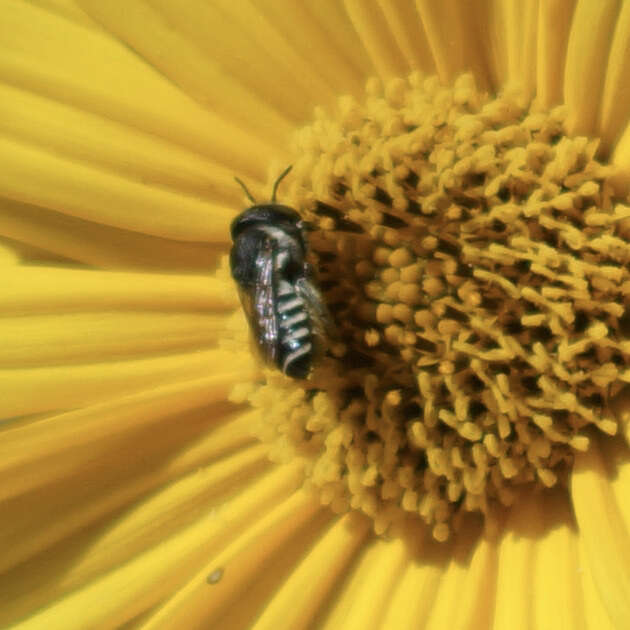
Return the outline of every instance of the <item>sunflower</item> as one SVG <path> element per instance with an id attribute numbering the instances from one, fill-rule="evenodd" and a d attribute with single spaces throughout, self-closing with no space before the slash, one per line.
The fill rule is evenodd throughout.
<path id="1" fill-rule="evenodd" d="M 609 0 L 300 2 L 5 0 L 0 31 L 2 166 L 0 170 L 0 362 L 0 626 L 24 628 L 630 628 L 630 464 L 628 460 L 630 356 L 626 304 L 630 303 L 630 119 L 630 4 Z M 257 200 L 267 200 L 277 175 L 291 163 L 293 168 L 278 196 L 310 222 L 310 256 L 335 329 L 307 381 L 296 380 L 260 364 L 227 263 L 230 222 L 247 203 L 233 177 L 242 179 Z"/>

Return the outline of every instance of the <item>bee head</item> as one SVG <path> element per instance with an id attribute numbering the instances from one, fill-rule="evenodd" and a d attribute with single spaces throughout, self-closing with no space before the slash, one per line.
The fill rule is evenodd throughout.
<path id="1" fill-rule="evenodd" d="M 242 187 L 248 198 L 255 204 L 236 217 L 231 224 L 231 235 L 233 240 L 246 229 L 254 225 L 264 225 L 281 229 L 289 233 L 301 233 L 305 226 L 298 213 L 290 207 L 276 203 L 276 195 L 278 186 L 283 179 L 293 168 L 290 164 L 278 177 L 274 183 L 271 202 L 262 204 L 258 204 L 245 185 L 239 178 L 234 177 L 238 184 Z"/>
<path id="2" fill-rule="evenodd" d="M 246 230 L 254 226 L 264 226 L 278 228 L 289 234 L 298 234 L 302 231 L 304 224 L 299 214 L 290 207 L 278 204 L 260 204 L 251 207 L 240 214 L 232 221 L 231 228 L 231 236 L 233 240 Z"/>

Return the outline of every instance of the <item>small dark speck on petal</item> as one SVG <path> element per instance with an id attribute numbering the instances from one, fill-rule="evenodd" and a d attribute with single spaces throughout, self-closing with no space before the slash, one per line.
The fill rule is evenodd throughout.
<path id="1" fill-rule="evenodd" d="M 217 568 L 208 575 L 206 579 L 207 583 L 212 585 L 216 584 L 220 581 L 222 577 L 224 572 L 224 568 Z"/>

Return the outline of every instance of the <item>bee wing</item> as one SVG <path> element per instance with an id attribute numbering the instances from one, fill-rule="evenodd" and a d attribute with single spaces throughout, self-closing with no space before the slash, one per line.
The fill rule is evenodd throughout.
<path id="1" fill-rule="evenodd" d="M 304 301 L 311 320 L 312 331 L 315 338 L 317 349 L 320 353 L 324 348 L 325 350 L 327 339 L 336 337 L 336 331 L 330 314 L 322 298 L 321 293 L 312 279 L 312 274 L 308 273 L 297 281 L 295 287 L 297 292 Z"/>
<path id="2" fill-rule="evenodd" d="M 274 253 L 270 239 L 262 239 L 255 258 L 255 282 L 251 291 L 239 290 L 242 304 L 256 343 L 264 360 L 269 363 L 276 363 L 278 350 L 278 322 L 275 307 L 275 288 L 273 279 L 274 267 Z"/>

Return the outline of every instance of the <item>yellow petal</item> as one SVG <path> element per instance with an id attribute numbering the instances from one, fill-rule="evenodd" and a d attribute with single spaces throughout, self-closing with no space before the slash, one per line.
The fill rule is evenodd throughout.
<path id="1" fill-rule="evenodd" d="M 522 2 L 518 0 L 508 0 L 497 6 L 503 19 L 505 34 L 505 45 L 507 65 L 507 75 L 506 80 L 508 84 L 516 84 L 528 95 L 532 94 L 535 86 L 536 64 L 536 52 L 538 7 L 536 2 Z"/>
<path id="2" fill-rule="evenodd" d="M 386 21 L 398 50 L 398 54 L 404 58 L 408 69 L 419 69 L 426 73 L 435 73 L 435 65 L 424 29 L 416 8 L 411 2 L 400 1 L 396 2 L 389 0 L 378 0 L 378 4 Z"/>
<path id="3" fill-rule="evenodd" d="M 472 69 L 479 86 L 487 87 L 489 83 L 481 42 L 481 34 L 476 26 L 482 23 L 480 7 L 472 3 L 463 4 L 455 0 L 444 0 L 436 3 L 431 0 L 416 0 L 416 4 L 433 56 L 438 75 L 443 82 L 450 82 L 463 71 Z"/>
<path id="4" fill-rule="evenodd" d="M 620 133 L 628 123 L 628 113 L 630 109 L 630 4 L 623 1 L 620 5 L 609 55 L 606 76 L 601 98 L 601 107 L 598 126 L 598 132 L 606 148 L 613 147 Z"/>
<path id="5" fill-rule="evenodd" d="M 300 65 L 300 70 L 306 78 L 315 75 L 334 88 L 335 94 L 346 93 L 359 95 L 363 93 L 365 78 L 365 73 L 361 71 L 354 57 L 361 53 L 360 41 L 355 41 L 356 35 L 342 10 L 342 4 L 336 1 L 327 8 L 326 2 L 310 3 L 298 3 L 291 0 L 278 0 L 267 3 L 255 3 L 255 9 L 264 16 L 266 23 L 273 25 L 275 35 L 281 37 L 284 45 L 289 44 L 294 59 L 296 54 L 308 63 Z M 235 19 L 239 19 L 241 26 L 261 38 L 265 36 L 261 32 L 256 33 L 257 23 L 247 19 L 248 15 L 240 11 L 241 4 L 230 3 L 223 3 L 225 10 L 231 10 Z M 285 93 L 289 91 L 296 73 L 292 72 L 293 76 L 287 77 L 283 74 L 284 81 L 281 88 Z M 329 24 L 325 25 L 315 15 L 320 10 L 333 23 L 335 28 L 328 28 Z M 263 73 L 265 79 L 270 78 L 270 72 Z M 318 96 L 311 102 L 320 103 L 320 97 Z M 182 4 L 174 2 L 173 6 L 178 9 Z M 290 61 L 279 59 L 276 55 L 273 61 Z M 239 46 L 240 40 L 233 44 Z"/>
<path id="6" fill-rule="evenodd" d="M 171 352 L 207 349 L 215 345 L 220 334 L 226 327 L 226 317 L 207 314 L 118 311 L 111 312 L 13 317 L 5 317 L 0 328 L 0 346 L 3 350 L 0 360 L 0 368 L 16 368 L 87 362 L 97 362 Z"/>
<path id="7" fill-rule="evenodd" d="M 0 244 L 0 266 L 11 266 L 15 265 L 19 263 L 19 259 L 16 251 L 12 248 L 6 245 Z"/>
<path id="8" fill-rule="evenodd" d="M 308 11 L 314 20 L 326 33 L 334 49 L 356 69 L 360 83 L 360 93 L 363 93 L 366 78 L 373 74 L 374 70 L 367 52 L 354 28 L 342 3 L 337 0 L 323 0 L 316 3 L 308 3 Z"/>
<path id="9" fill-rule="evenodd" d="M 539 628 L 556 627 L 583 628 L 583 609 L 576 540 L 576 536 L 570 525 L 570 511 L 561 493 L 555 490 L 535 495 L 525 492 L 512 508 L 506 527 L 507 531 L 500 543 L 494 627 L 498 629 Z"/>
<path id="10" fill-rule="evenodd" d="M 598 586 L 585 558 L 584 545 L 580 538 L 578 547 L 579 555 L 578 561 L 579 565 L 577 570 L 580 575 L 582 587 L 585 627 L 590 629 L 601 630 L 617 630 L 618 626 L 612 621 L 600 596 Z"/>
<path id="11" fill-rule="evenodd" d="M 72 260 L 103 269 L 114 268 L 129 270 L 135 268 L 149 270 L 189 271 L 195 269 L 202 273 L 215 268 L 220 257 L 225 254 L 225 243 L 216 244 L 180 241 L 161 238 L 91 222 L 36 206 L 0 198 L 0 234 L 19 243 L 22 248 L 35 248 L 40 261 L 42 252 Z M 33 253 L 24 258 L 28 260 L 33 259 Z"/>
<path id="12" fill-rule="evenodd" d="M 570 524 L 572 519 L 570 508 L 563 493 L 559 492 L 551 492 L 543 498 L 544 521 L 548 531 L 536 541 L 533 569 L 531 580 L 533 588 L 532 601 L 532 624 L 534 628 L 571 628 L 577 630 L 588 627 L 584 619 L 583 591 L 580 582 L 580 569 L 578 553 L 578 535 Z"/>
<path id="13" fill-rule="evenodd" d="M 271 139 L 271 144 L 255 135 L 252 128 L 242 129 L 192 99 L 126 45 L 100 28 L 89 28 L 24 2 L 7 2 L 3 8 L 2 53 L 0 60 L 0 79 L 9 84 L 122 123 L 188 148 L 234 171 L 263 179 L 266 173 L 266 160 L 278 145 L 277 127 L 272 126 L 260 129 Z M 142 12 L 142 5 L 113 2 L 101 10 L 116 13 L 122 6 L 129 12 L 121 22 L 121 28 L 132 20 L 133 12 Z M 186 61 L 172 49 L 168 54 L 181 66 Z M 139 27 L 156 38 L 158 33 L 142 22 Z M 160 50 L 167 51 L 166 45 L 162 42 Z"/>
<path id="14" fill-rule="evenodd" d="M 40 368 L 0 369 L 0 380 L 3 390 L 3 395 L 0 401 L 0 417 L 11 417 L 59 409 L 66 409 L 107 400 L 110 396 L 126 394 L 167 384 L 174 380 L 181 381 L 200 379 L 211 371 L 217 380 L 217 384 L 225 400 L 233 385 L 253 375 L 253 363 L 250 353 L 236 354 L 232 352 L 219 350 L 205 351 L 163 356 L 156 358 L 71 365 L 48 366 Z M 223 366 L 218 372 L 217 366 Z"/>
<path id="15" fill-rule="evenodd" d="M 427 628 L 437 630 L 441 628 L 468 629 L 488 627 L 492 620 L 496 593 L 495 589 L 497 569 L 497 553 L 496 544 L 483 539 L 479 540 L 477 528 L 472 527 L 460 536 L 452 552 L 454 557 L 444 571 Z"/>
<path id="16" fill-rule="evenodd" d="M 332 519 L 312 496 L 303 491 L 299 491 L 262 517 L 232 543 L 213 558 L 207 561 L 206 567 L 149 619 L 145 626 L 146 630 L 161 628 L 171 628 L 178 623 L 178 619 L 186 618 L 191 627 L 218 626 L 222 615 L 239 617 L 243 616 L 249 621 L 240 627 L 251 626 L 252 617 L 258 607 L 252 605 L 233 610 L 235 602 L 252 592 L 254 605 L 259 602 L 259 591 L 269 591 L 265 584 L 284 590 L 296 577 L 294 563 L 298 562 L 303 552 L 304 538 L 310 538 L 308 529 L 312 528 L 311 533 L 318 534 Z M 309 599 L 315 610 L 320 597 L 311 582 L 303 591 L 302 598 L 292 600 L 291 610 L 284 608 L 284 616 L 287 627 L 300 627 L 291 623 L 291 616 L 299 607 L 300 599 Z M 207 576 L 218 568 L 224 570 L 221 579 L 215 584 L 208 585 Z M 309 555 L 314 555 L 323 542 L 320 538 L 315 549 Z M 337 554 L 344 556 L 343 550 L 338 547 Z M 292 561 L 287 567 L 287 557 Z M 307 577 L 312 582 L 313 573 Z M 271 609 L 267 605 L 265 615 Z"/>
<path id="17" fill-rule="evenodd" d="M 444 565 L 438 562 L 423 561 L 423 555 L 420 554 L 409 562 L 405 571 L 391 596 L 391 600 L 383 620 L 382 628 L 394 628 L 402 630 L 413 630 L 420 627 L 425 627 L 432 614 L 434 604 L 444 573 Z"/>
<path id="18" fill-rule="evenodd" d="M 254 626 L 256 630 L 278 628 L 285 619 L 288 627 L 299 628 L 307 628 L 320 616 L 323 605 L 334 593 L 340 579 L 345 576 L 352 562 L 365 541 L 368 530 L 368 523 L 357 514 L 349 514 L 335 522 L 292 572 L 275 596 L 271 598 L 263 613 Z M 313 576 L 317 578 L 313 584 Z"/>
<path id="19" fill-rule="evenodd" d="M 100 168 L 112 174 L 117 174 L 129 179 L 138 180 L 147 185 L 179 191 L 184 195 L 204 196 L 217 203 L 237 204 L 240 195 L 234 184 L 233 173 L 228 169 L 174 143 L 109 119 L 15 87 L 0 84 L 0 131 L 23 144 L 37 147 L 74 161 Z"/>
<path id="20" fill-rule="evenodd" d="M 399 54 L 396 43 L 388 29 L 384 27 L 384 17 L 380 8 L 377 3 L 366 3 L 359 0 L 345 0 L 344 5 L 349 17 L 369 55 L 378 75 L 382 77 L 390 77 L 408 73 L 410 68 L 405 67 L 404 58 Z"/>
<path id="21" fill-rule="evenodd" d="M 118 475 L 114 470 L 103 480 L 103 462 L 101 462 L 101 479 L 89 468 L 83 484 L 70 488 L 55 486 L 46 490 L 50 496 L 51 489 L 60 492 L 56 502 L 43 492 L 21 502 L 13 502 L 10 521 L 1 525 L 0 536 L 4 549 L 9 550 L 8 557 L 2 559 L 3 571 L 3 594 L 17 605 L 36 608 L 45 602 L 45 597 L 54 598 L 75 588 L 89 578 L 128 560 L 186 527 L 211 506 L 223 501 L 228 494 L 266 473 L 271 467 L 263 446 L 258 444 L 225 456 L 200 462 L 203 467 L 187 471 L 176 481 L 164 474 L 151 478 L 149 469 L 142 471 L 122 458 L 114 458 L 112 465 L 118 465 Z M 63 572 L 64 578 L 52 589 L 44 575 L 32 578 L 33 566 L 45 561 L 40 554 L 65 539 L 64 548 L 71 548 L 89 539 L 90 553 Z M 65 563 L 64 552 L 56 555 L 42 573 L 54 576 Z M 136 478 L 130 483 L 129 472 L 122 476 L 125 466 L 136 472 Z M 165 480 L 168 486 L 147 500 L 148 492 L 155 492 Z M 118 522 L 117 517 L 123 510 L 128 517 Z M 42 504 L 35 504 L 34 498 L 42 498 Z M 30 578 L 30 589 L 23 588 Z M 37 526 L 46 521 L 46 528 Z M 171 474 L 179 471 L 170 469 Z"/>
<path id="22" fill-rule="evenodd" d="M 41 7 L 48 11 L 85 27 L 98 28 L 98 25 L 93 22 L 77 4 L 76 0 L 31 0 L 31 4 Z"/>
<path id="23" fill-rule="evenodd" d="M 229 310 L 238 304 L 238 299 L 232 287 L 227 286 L 225 282 L 209 276 L 113 272 L 45 267 L 17 267 L 11 269 L 10 273 L 4 272 L 2 277 L 3 289 L 1 309 L 3 313 L 19 314 L 33 312 L 85 311 L 120 308 L 130 309 L 173 310 Z"/>
<path id="24" fill-rule="evenodd" d="M 615 178 L 614 182 L 619 195 L 627 196 L 630 191 L 630 124 L 626 124 L 615 147 L 610 161 L 617 166 L 620 171 Z"/>
<path id="25" fill-rule="evenodd" d="M 365 545 L 350 574 L 339 593 L 322 626 L 326 630 L 332 630 L 343 627 L 349 629 L 368 629 L 381 627 L 381 618 L 385 610 L 397 581 L 401 576 L 408 561 L 408 548 L 403 540 L 388 542 L 377 540 Z"/>
<path id="26" fill-rule="evenodd" d="M 0 189 L 4 195 L 16 201 L 56 209 L 66 214 L 123 229 L 131 230 L 166 238 L 195 241 L 227 242 L 230 222 L 234 215 L 233 210 L 225 206 L 212 204 L 197 197 L 173 192 L 165 188 L 148 185 L 136 178 L 106 171 L 83 162 L 61 157 L 46 149 L 5 138 L 0 140 L 0 160 L 5 165 L 0 171 Z"/>
<path id="27" fill-rule="evenodd" d="M 243 108 L 250 107 L 248 101 L 260 102 L 277 110 L 283 118 L 282 123 L 303 120 L 311 115 L 311 103 L 331 103 L 336 91 L 327 78 L 335 69 L 322 67 L 312 61 L 313 48 L 303 37 L 291 44 L 274 19 L 274 11 L 260 3 L 243 0 L 237 4 L 222 0 L 209 3 L 199 0 L 192 0 L 184 5 L 172 0 L 161 1 L 157 11 L 207 58 L 210 63 L 217 68 L 222 87 L 226 77 L 232 78 L 244 87 Z M 224 98 L 228 117 L 234 116 L 234 104 L 219 89 L 219 94 L 211 93 L 210 99 Z M 245 114 L 243 122 L 256 128 L 259 123 L 251 120 L 251 110 Z M 275 3 L 281 11 L 284 2 Z M 216 30 L 217 22 L 223 26 Z M 207 37 L 210 31 L 214 37 Z M 220 102 L 217 109 L 222 111 Z"/>
<path id="28" fill-rule="evenodd" d="M 226 390 L 230 387 L 230 376 L 214 374 L 201 379 L 173 384 L 126 396 L 120 395 L 103 402 L 65 413 L 47 416 L 23 426 L 14 426 L 3 427 L 1 448 L 2 454 L 1 470 L 7 482 L 1 486 L 1 498 L 10 498 L 71 476 L 72 471 L 89 464 L 100 442 L 107 453 L 109 441 L 116 443 L 133 437 L 133 432 L 152 426 L 171 415 L 189 412 L 195 409 L 227 400 Z M 233 429 L 238 432 L 238 425 Z"/>
<path id="29" fill-rule="evenodd" d="M 176 6 L 168 4 L 151 6 L 147 3 L 135 2 L 131 4 L 117 0 L 106 3 L 81 0 L 81 5 L 87 13 L 120 41 L 125 43 L 182 90 L 217 115 L 219 119 L 240 127 L 245 124 L 252 134 L 281 147 L 290 130 L 290 122 L 278 109 L 285 94 L 276 90 L 274 94 L 269 90 L 261 94 L 240 83 L 239 76 L 221 63 L 221 59 L 213 58 L 212 52 L 204 50 L 207 43 L 200 45 L 190 33 L 170 23 L 169 14 Z M 219 18 L 214 4 L 197 7 L 188 30 L 195 29 L 195 24 L 204 23 L 211 19 L 214 29 L 219 22 L 224 35 L 236 46 L 240 45 L 243 33 L 227 20 Z M 260 68 L 253 59 L 248 63 L 253 63 L 258 69 L 260 79 Z M 187 10 L 178 3 L 179 9 Z M 248 71 L 243 68 L 242 75 Z"/>
<path id="30" fill-rule="evenodd" d="M 567 124 L 571 133 L 594 133 L 597 116 L 601 101 L 601 92 L 606 74 L 607 60 L 614 30 L 618 4 L 616 0 L 602 0 L 595 2 L 588 0 L 578 0 L 573 17 L 568 43 L 564 82 L 564 98 L 569 110 Z"/>
<path id="31" fill-rule="evenodd" d="M 60 599 L 50 600 L 51 604 L 15 627 L 25 629 L 38 629 L 44 627 L 69 629 L 104 626 L 118 627 L 167 597 L 209 560 L 212 554 L 220 554 L 235 538 L 245 535 L 253 528 L 256 533 L 260 522 L 271 523 L 270 534 L 276 521 L 264 517 L 268 512 L 281 511 L 298 482 L 298 467 L 285 466 L 246 484 L 244 491 L 227 501 L 205 506 L 205 511 L 188 526 L 173 536 L 160 541 L 145 552 L 115 566 L 110 570 L 86 582 Z M 128 515 L 130 527 L 138 518 L 145 520 L 144 505 L 140 505 Z M 145 507 L 150 511 L 154 506 L 149 499 Z M 203 604 L 208 605 L 208 594 L 205 590 Z M 73 549 L 68 547 L 69 559 L 72 555 Z"/>
<path id="32" fill-rule="evenodd" d="M 564 71 L 568 40 L 572 16 L 576 0 L 544 0 L 538 3 L 538 37 L 537 52 L 536 97 L 545 108 L 562 102 L 562 82 L 558 79 L 563 75 Z"/>
<path id="33" fill-rule="evenodd" d="M 606 468 L 604 454 L 607 450 L 600 451 L 595 440 L 588 452 L 576 454 L 576 463 L 571 478 L 571 492 L 577 521 L 580 531 L 580 539 L 583 552 L 582 557 L 592 575 L 600 597 L 614 626 L 620 628 L 630 627 L 630 602 L 627 597 L 630 590 L 630 512 L 627 506 L 627 498 L 630 492 L 630 473 L 627 462 L 620 466 L 618 479 L 613 479 Z"/>

